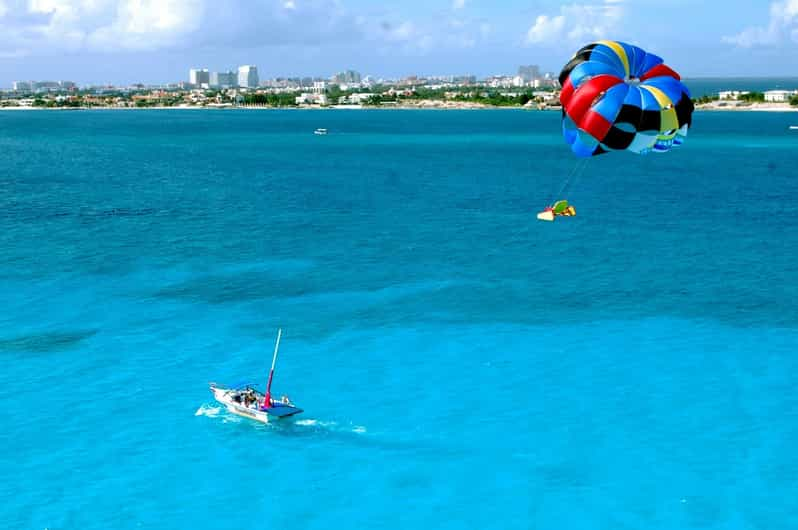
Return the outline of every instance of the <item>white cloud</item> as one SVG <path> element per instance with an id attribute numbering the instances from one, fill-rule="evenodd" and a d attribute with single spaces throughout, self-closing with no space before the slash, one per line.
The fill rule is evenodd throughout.
<path id="1" fill-rule="evenodd" d="M 454 0 L 452 16 L 433 19 L 422 17 L 403 17 L 386 9 L 381 13 L 362 14 L 344 7 L 344 0 L 225 0 L 221 4 L 216 0 L 0 0 L 0 57 L 32 56 L 66 52 L 109 54 L 123 52 L 230 47 L 235 48 L 255 48 L 290 45 L 315 47 L 349 43 L 358 43 L 411 54 L 424 54 L 438 48 L 456 49 L 473 47 L 487 38 L 492 29 L 483 21 L 470 19 L 462 15 L 468 0 Z"/>
<path id="2" fill-rule="evenodd" d="M 527 30 L 526 42 L 530 44 L 544 43 L 559 38 L 565 25 L 565 16 L 563 15 L 552 17 L 545 15 L 539 15 L 536 19 L 534 24 Z"/>
<path id="3" fill-rule="evenodd" d="M 588 40 L 605 38 L 617 30 L 624 15 L 623 0 L 605 0 L 601 3 L 589 4 L 573 4 L 561 6 L 559 14 L 555 15 L 542 14 L 537 17 L 532 25 L 527 31 L 524 39 L 526 44 L 540 44 L 566 42 L 570 44 L 580 43 Z"/>
<path id="4" fill-rule="evenodd" d="M 0 46 L 7 55 L 28 55 L 43 51 L 73 51 L 87 49 L 106 52 L 122 50 L 151 50 L 175 44 L 188 34 L 197 29 L 204 13 L 203 0 L 13 0 L 0 8 Z"/>
<path id="5" fill-rule="evenodd" d="M 295 44 L 310 46 L 362 40 L 367 32 L 358 18 L 343 8 L 338 0 L 226 0 L 221 7 L 216 0 L 0 0 L 0 53 L 4 57 L 31 56 L 67 52 L 111 53 L 129 51 L 147 51 L 209 46 L 214 47 L 226 46 L 243 48 Z"/>
<path id="6" fill-rule="evenodd" d="M 199 0 L 127 0 L 119 3 L 116 16 L 110 25 L 98 28 L 87 35 L 87 45 L 95 49 L 107 48 L 112 50 L 117 48 L 133 50 L 156 49 L 178 43 L 187 35 L 199 28 L 205 5 Z"/>
<path id="7" fill-rule="evenodd" d="M 788 39 L 798 43 L 798 0 L 784 0 L 771 3 L 769 24 L 765 27 L 753 26 L 745 29 L 736 35 L 722 37 L 723 42 L 746 48 L 757 46 L 770 46 L 778 44 Z"/>

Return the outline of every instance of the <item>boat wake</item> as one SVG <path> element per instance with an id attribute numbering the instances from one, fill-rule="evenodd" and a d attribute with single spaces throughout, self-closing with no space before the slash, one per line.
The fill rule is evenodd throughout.
<path id="1" fill-rule="evenodd" d="M 349 424 L 344 424 L 334 421 L 326 421 L 309 418 L 293 420 L 287 419 L 270 421 L 267 425 L 286 433 L 303 434 L 351 434 L 362 435 L 367 434 L 367 430 L 365 426 Z M 241 422 L 241 418 L 233 414 L 227 412 L 224 407 L 211 405 L 204 403 L 195 411 L 195 416 L 204 416 L 210 418 L 221 419 L 223 423 L 237 423 Z"/>
<path id="2" fill-rule="evenodd" d="M 235 415 L 228 413 L 223 407 L 204 404 L 195 411 L 195 416 L 203 416 L 216 419 L 221 419 L 223 423 L 239 423 L 242 419 Z"/>
<path id="3" fill-rule="evenodd" d="M 359 434 L 365 434 L 367 431 L 366 427 L 355 425 L 341 425 L 337 422 L 333 421 L 323 421 L 315 419 L 302 419 L 294 422 L 294 425 L 301 427 L 312 428 L 318 430 L 322 430 L 338 432 L 349 432 Z"/>
<path id="4" fill-rule="evenodd" d="M 204 404 L 199 407 L 195 413 L 195 416 L 204 416 L 213 418 L 218 416 L 221 411 L 221 407 L 216 406 L 212 406 Z"/>
<path id="5" fill-rule="evenodd" d="M 283 430 L 287 429 L 296 433 L 304 432 L 308 434 L 315 433 L 351 433 L 361 435 L 367 433 L 367 429 L 363 426 L 350 424 L 346 425 L 333 421 L 326 421 L 305 418 L 293 421 L 289 420 L 281 420 L 271 421 L 267 424 L 272 427 L 276 427 Z M 237 423 L 241 421 L 240 417 L 227 413 L 223 407 L 206 404 L 202 404 L 195 412 L 195 416 L 204 416 L 210 418 L 222 419 L 224 423 Z"/>

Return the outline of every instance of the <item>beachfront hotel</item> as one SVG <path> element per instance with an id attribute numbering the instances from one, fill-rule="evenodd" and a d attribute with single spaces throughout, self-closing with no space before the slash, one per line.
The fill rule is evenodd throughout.
<path id="1" fill-rule="evenodd" d="M 253 65 L 243 65 L 238 67 L 238 86 L 244 88 L 257 88 L 259 83 L 257 67 Z"/>
<path id="2" fill-rule="evenodd" d="M 196 87 L 203 87 L 207 88 L 210 82 L 210 78 L 208 69 L 189 69 L 189 82 Z"/>
<path id="3" fill-rule="evenodd" d="M 209 84 L 211 88 L 231 88 L 237 86 L 237 72 L 229 71 L 227 72 L 212 72 L 210 75 L 210 80 Z"/>

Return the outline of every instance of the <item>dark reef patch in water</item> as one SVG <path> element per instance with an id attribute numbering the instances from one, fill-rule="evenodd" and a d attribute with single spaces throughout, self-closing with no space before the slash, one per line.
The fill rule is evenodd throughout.
<path id="1" fill-rule="evenodd" d="M 9 338 L 0 338 L 0 351 L 15 352 L 27 352 L 44 353 L 72 348 L 88 338 L 96 334 L 97 330 L 89 329 L 91 330 L 55 331 L 23 335 Z"/>
<path id="2" fill-rule="evenodd" d="M 154 292 L 155 297 L 161 298 L 199 301 L 211 304 L 220 304 L 246 302 L 269 299 L 293 299 L 304 296 L 325 295 L 353 291 L 372 291 L 385 287 L 387 281 L 384 277 L 374 278 L 359 276 L 347 276 L 340 272 L 340 281 L 331 287 L 329 278 L 319 271 L 306 271 L 301 274 L 295 274 L 290 271 L 276 269 L 272 271 L 247 272 L 236 274 L 214 274 L 197 277 L 184 282 L 174 284 Z M 326 272 L 334 270 L 331 266 Z"/>
<path id="3" fill-rule="evenodd" d="M 247 272 L 247 273 L 228 275 L 211 275 L 201 277 L 167 287 L 156 292 L 155 296 L 161 298 L 201 301 L 212 304 L 220 304 L 250 301 L 268 298 L 275 296 L 298 296 L 306 293 L 307 289 L 299 283 L 289 284 L 279 279 L 276 275 L 260 272 Z"/>

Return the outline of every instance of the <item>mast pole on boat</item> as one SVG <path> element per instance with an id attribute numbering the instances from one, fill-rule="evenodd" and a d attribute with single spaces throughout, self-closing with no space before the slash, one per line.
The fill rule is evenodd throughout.
<path id="1" fill-rule="evenodd" d="M 270 392 L 276 363 L 281 335 L 281 328 L 278 328 L 278 333 L 276 342 L 273 354 L 273 358 L 268 380 L 263 406 L 265 408 L 271 407 L 271 392 Z"/>

